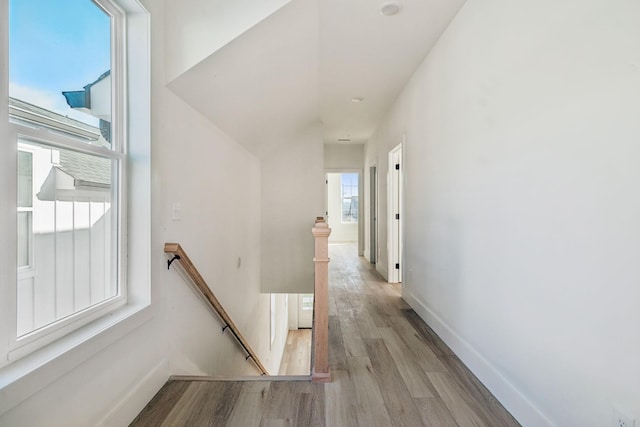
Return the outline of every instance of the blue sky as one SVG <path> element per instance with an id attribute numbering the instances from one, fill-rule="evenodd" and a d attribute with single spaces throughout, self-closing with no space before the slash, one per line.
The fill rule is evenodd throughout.
<path id="1" fill-rule="evenodd" d="M 90 0 L 9 0 L 10 16 L 10 62 L 9 66 L 10 94 L 12 96 L 76 118 L 81 118 L 85 114 L 68 109 L 61 92 L 71 90 L 81 90 L 85 85 L 94 81 L 103 73 L 110 68 L 110 18 Z"/>

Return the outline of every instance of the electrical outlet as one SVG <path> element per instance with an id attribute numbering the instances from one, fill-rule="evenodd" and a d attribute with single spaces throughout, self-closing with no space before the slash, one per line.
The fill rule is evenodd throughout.
<path id="1" fill-rule="evenodd" d="M 613 427 L 635 427 L 635 420 L 630 417 L 629 415 L 624 413 L 617 408 L 614 408 L 614 418 Z"/>

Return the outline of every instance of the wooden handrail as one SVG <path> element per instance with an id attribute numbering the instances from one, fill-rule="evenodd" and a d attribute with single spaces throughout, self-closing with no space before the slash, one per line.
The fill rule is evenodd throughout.
<path id="1" fill-rule="evenodd" d="M 329 366 L 328 347 L 328 264 L 330 260 L 328 256 L 328 238 L 331 233 L 331 229 L 322 217 L 318 217 L 312 232 L 315 239 L 315 256 L 313 260 L 315 264 L 315 286 L 314 309 L 313 340 L 313 358 L 312 381 L 317 382 L 331 382 Z"/>
<path id="2" fill-rule="evenodd" d="M 258 357 L 223 307 L 219 301 L 210 289 L 181 246 L 177 243 L 165 243 L 164 252 L 173 255 L 173 259 L 178 260 L 181 266 L 193 282 L 197 288 L 225 324 L 224 330 L 228 328 L 248 355 L 247 358 L 251 358 L 260 371 L 262 375 L 269 375 L 266 369 L 261 362 Z"/>

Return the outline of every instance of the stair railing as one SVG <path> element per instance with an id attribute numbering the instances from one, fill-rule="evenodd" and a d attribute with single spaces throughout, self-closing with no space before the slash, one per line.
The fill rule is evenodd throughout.
<path id="1" fill-rule="evenodd" d="M 229 329 L 237 341 L 247 354 L 246 360 L 251 359 L 263 376 L 269 376 L 268 372 L 256 354 L 223 307 L 204 280 L 179 243 L 165 243 L 164 252 L 173 256 L 167 263 L 169 268 L 173 262 L 177 260 L 185 272 L 193 282 L 210 307 L 215 311 L 224 324 L 223 332 Z"/>

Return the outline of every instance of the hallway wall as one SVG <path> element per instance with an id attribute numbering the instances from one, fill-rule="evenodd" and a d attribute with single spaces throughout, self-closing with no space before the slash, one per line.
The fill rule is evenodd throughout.
<path id="1" fill-rule="evenodd" d="M 377 131 L 368 149 L 366 167 L 378 163 L 380 182 L 380 225 L 385 224 L 387 152 L 407 135 L 404 146 L 405 214 L 405 270 L 404 296 L 524 426 L 609 426 L 616 405 L 640 420 L 640 337 L 638 333 L 640 290 L 640 197 L 636 187 L 640 179 L 640 120 L 640 3 L 633 0 L 591 0 L 543 1 L 469 0 L 413 77 Z M 387 245 L 383 225 L 380 234 L 382 248 Z"/>
<path id="2" fill-rule="evenodd" d="M 292 140 L 286 143 L 262 159 L 260 179 L 261 191 L 261 239 L 260 243 L 261 255 L 261 292 L 288 293 L 306 293 L 313 292 L 314 280 L 314 240 L 311 232 L 316 217 L 323 215 L 323 146 L 320 126 L 312 125 Z"/>

